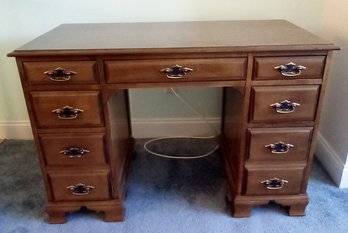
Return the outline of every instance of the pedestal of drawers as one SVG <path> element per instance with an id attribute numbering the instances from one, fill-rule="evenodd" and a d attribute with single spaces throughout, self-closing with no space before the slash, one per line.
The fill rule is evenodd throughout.
<path id="1" fill-rule="evenodd" d="M 319 115 L 323 90 L 325 83 L 327 68 L 325 64 L 327 58 L 324 54 L 315 56 L 311 54 L 272 54 L 256 55 L 249 56 L 250 68 L 249 72 L 250 78 L 246 85 L 246 99 L 244 99 L 244 106 L 245 116 L 239 119 L 239 133 L 229 134 L 224 131 L 222 142 L 229 179 L 229 191 L 227 195 L 231 203 L 231 210 L 234 217 L 245 217 L 250 216 L 250 212 L 253 206 L 266 204 L 272 201 L 289 208 L 289 215 L 305 215 L 305 209 L 308 203 L 306 189 L 312 161 L 315 136 L 318 129 Z M 276 70 L 279 62 L 301 64 L 306 68 L 300 74 L 293 76 L 287 76 Z M 284 100 L 297 105 L 289 111 L 282 111 L 282 104 Z M 236 127 L 236 123 L 226 121 L 224 126 L 227 130 L 232 127 Z M 225 108 L 229 108 L 229 104 L 225 102 Z M 280 109 L 276 108 L 276 104 L 280 105 Z M 238 160 L 237 166 L 235 160 Z"/>
<path id="2" fill-rule="evenodd" d="M 99 77 L 97 60 L 82 60 L 78 57 L 72 57 L 59 60 L 50 58 L 32 59 L 26 59 L 18 63 L 21 71 L 22 82 L 38 151 L 49 202 L 46 207 L 49 223 L 64 223 L 66 213 L 76 211 L 84 207 L 88 209 L 103 213 L 105 221 L 122 221 L 124 217 L 123 199 L 124 195 L 124 182 L 127 170 L 128 159 L 132 149 L 132 140 L 130 132 L 128 105 L 128 95 L 126 90 L 121 90 L 109 92 L 102 89 Z M 60 74 L 59 68 L 72 73 L 70 77 Z M 109 111 L 108 104 L 114 104 L 118 107 Z M 60 76 L 68 77 L 68 80 L 55 79 Z M 58 72 L 55 76 L 54 72 Z"/>

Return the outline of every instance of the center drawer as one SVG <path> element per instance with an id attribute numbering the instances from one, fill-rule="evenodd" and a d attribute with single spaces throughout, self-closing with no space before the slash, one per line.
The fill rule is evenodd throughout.
<path id="1" fill-rule="evenodd" d="M 246 73 L 246 64 L 247 58 L 206 58 L 204 59 L 169 59 L 147 60 L 115 60 L 105 61 L 106 78 L 108 83 L 128 83 L 165 82 L 184 81 L 188 82 L 201 81 L 211 81 L 234 80 L 241 80 L 245 79 Z M 179 71 L 188 68 L 186 75 Z M 165 68 L 172 69 L 172 76 L 170 70 L 165 71 Z M 179 73 L 183 77 L 177 77 Z M 181 66 L 181 68 L 175 67 L 176 65 Z"/>
<path id="2" fill-rule="evenodd" d="M 99 91 L 34 91 L 30 93 L 36 120 L 38 127 L 58 127 L 62 126 L 67 127 L 77 127 L 100 126 L 103 124 L 102 117 L 102 107 Z"/>

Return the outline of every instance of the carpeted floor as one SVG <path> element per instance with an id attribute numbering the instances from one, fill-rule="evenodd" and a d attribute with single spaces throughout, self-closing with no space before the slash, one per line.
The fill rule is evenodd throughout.
<path id="1" fill-rule="evenodd" d="M 7 140 L 0 145 L 0 233 L 9 233 L 46 232 L 51 233 L 64 232 L 73 233 L 77 232 L 90 233 L 116 232 L 129 233 L 199 233 L 221 233 L 225 232 L 252 233 L 264 232 L 273 233 L 299 232 L 304 233 L 311 232 L 322 233 L 332 232 L 339 233 L 348 232 L 348 189 L 342 190 L 336 188 L 316 160 L 314 164 L 311 178 L 308 189 L 310 200 L 306 217 L 288 217 L 284 209 L 276 205 L 263 206 L 254 208 L 250 218 L 237 219 L 230 217 L 224 198 L 225 188 L 225 174 L 221 158 L 215 154 L 200 160 L 183 161 L 161 158 L 146 154 L 138 142 L 137 146 L 138 155 L 131 164 L 128 182 L 128 192 L 126 202 L 126 221 L 118 223 L 107 223 L 102 221 L 102 216 L 91 212 L 83 211 L 68 215 L 68 223 L 60 225 L 52 225 L 45 223 L 44 205 L 46 201 L 43 185 L 33 143 L 33 141 Z M 183 151 L 177 148 L 174 152 L 195 151 L 202 146 L 193 146 L 185 142 Z M 175 143 L 166 147 L 167 153 L 176 148 Z M 160 149 L 165 147 L 156 146 Z"/>

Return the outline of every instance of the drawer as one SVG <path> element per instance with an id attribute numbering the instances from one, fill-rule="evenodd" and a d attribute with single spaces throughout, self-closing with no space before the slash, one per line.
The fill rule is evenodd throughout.
<path id="1" fill-rule="evenodd" d="M 53 196 L 55 201 L 73 201 L 96 200 L 106 200 L 111 197 L 110 193 L 109 184 L 108 174 L 104 172 L 99 172 L 93 171 L 93 172 L 77 174 L 75 173 L 62 173 L 58 172 L 49 174 Z"/>
<path id="2" fill-rule="evenodd" d="M 300 194 L 303 176 L 304 167 L 277 167 L 269 168 L 271 167 L 263 168 L 248 168 L 248 175 L 247 180 L 246 195 L 263 195 L 286 194 Z M 287 181 L 281 186 L 275 179 Z"/>
<path id="3" fill-rule="evenodd" d="M 60 166 L 65 165 L 69 166 L 73 165 L 78 166 L 86 166 L 103 165 L 106 163 L 105 154 L 105 145 L 104 134 L 88 133 L 89 134 L 75 133 L 68 133 L 64 134 L 43 134 L 39 135 L 40 143 L 43 152 L 45 157 L 46 164 L 49 166 Z"/>
<path id="4" fill-rule="evenodd" d="M 286 57 L 256 57 L 254 61 L 254 80 L 261 80 L 284 79 L 321 79 L 323 76 L 323 71 L 324 71 L 326 56 L 288 56 Z M 297 65 L 291 66 L 285 66 L 291 62 Z M 298 65 L 305 67 L 305 69 L 297 68 Z M 283 70 L 278 66 L 285 65 Z M 278 70 L 274 68 L 279 67 Z"/>
<path id="5" fill-rule="evenodd" d="M 105 64 L 107 82 L 112 83 L 131 83 L 138 82 L 136 83 L 157 82 L 170 82 L 185 81 L 189 82 L 200 81 L 238 80 L 242 80 L 245 79 L 246 71 L 247 58 L 217 58 L 211 59 L 205 58 L 207 59 L 169 59 L 147 60 L 120 60 L 106 61 Z M 187 68 L 192 69 L 192 73 L 188 71 L 182 78 L 168 78 L 165 72 L 160 70 L 173 67 L 176 65 L 182 66 L 182 68 L 174 68 L 173 72 L 178 71 L 180 74 L 180 69 Z"/>
<path id="6" fill-rule="evenodd" d="M 249 151 L 249 160 L 252 161 L 305 161 L 307 157 L 311 140 L 312 131 L 312 127 L 304 127 L 302 128 L 254 128 L 248 129 Z"/>
<path id="7" fill-rule="evenodd" d="M 251 111 L 250 118 L 252 122 L 269 121 L 313 121 L 315 118 L 320 87 L 319 85 L 308 85 L 304 86 L 257 86 L 252 88 L 251 105 Z M 299 106 L 295 105 L 299 104 Z"/>
<path id="8" fill-rule="evenodd" d="M 95 61 L 47 61 L 42 61 L 29 62 L 23 62 L 23 64 L 27 81 L 31 84 L 67 84 L 98 83 L 97 72 L 97 66 Z M 45 72 L 51 72 L 49 74 Z"/>
<path id="9" fill-rule="evenodd" d="M 58 127 L 62 126 L 67 127 L 75 127 L 102 126 L 100 93 L 96 91 L 32 91 L 31 96 L 35 117 L 38 127 Z"/>

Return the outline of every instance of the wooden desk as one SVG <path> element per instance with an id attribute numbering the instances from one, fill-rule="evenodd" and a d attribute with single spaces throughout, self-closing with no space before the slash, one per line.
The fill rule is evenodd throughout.
<path id="1" fill-rule="evenodd" d="M 306 189 L 311 166 L 315 141 L 332 52 L 337 47 L 283 20 L 266 21 L 194 22 L 159 23 L 89 24 L 74 24 L 62 25 L 28 43 L 8 55 L 16 58 L 38 152 L 48 198 L 46 209 L 51 223 L 65 223 L 65 212 L 78 211 L 81 207 L 104 212 L 106 221 L 122 221 L 124 216 L 125 177 L 133 146 L 128 107 L 128 89 L 133 88 L 193 86 L 198 87 L 222 87 L 224 91 L 224 106 L 222 128 L 219 140 L 227 171 L 232 214 L 236 217 L 248 217 L 252 206 L 264 204 L 272 201 L 289 207 L 289 215 L 304 215 L 308 200 Z"/>

